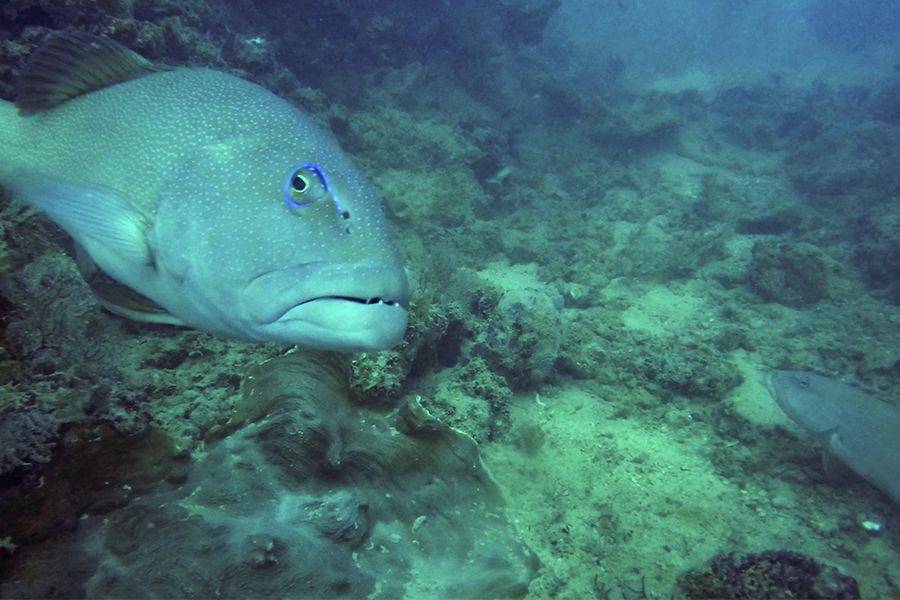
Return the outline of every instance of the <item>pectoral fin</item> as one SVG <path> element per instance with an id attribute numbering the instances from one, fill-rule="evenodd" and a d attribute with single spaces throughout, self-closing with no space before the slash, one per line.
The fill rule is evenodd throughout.
<path id="1" fill-rule="evenodd" d="M 30 176 L 27 182 L 13 188 L 20 199 L 42 210 L 84 248 L 95 259 L 102 264 L 97 252 L 102 252 L 134 266 L 152 266 L 155 260 L 147 238 L 151 221 L 127 199 L 114 190 L 101 186 L 60 182 L 47 182 Z"/>
<path id="2" fill-rule="evenodd" d="M 83 248 L 76 243 L 75 247 L 76 263 L 80 273 L 98 300 L 107 310 L 124 317 L 137 321 L 173 325 L 185 325 L 182 321 L 150 299 L 127 286 L 115 280 L 100 269 Z"/>
<path id="3" fill-rule="evenodd" d="M 830 434 L 828 438 L 828 443 L 822 454 L 822 463 L 823 469 L 826 475 L 831 481 L 844 482 L 853 478 L 853 471 L 846 463 L 844 459 L 845 451 L 839 434 L 835 431 Z"/>

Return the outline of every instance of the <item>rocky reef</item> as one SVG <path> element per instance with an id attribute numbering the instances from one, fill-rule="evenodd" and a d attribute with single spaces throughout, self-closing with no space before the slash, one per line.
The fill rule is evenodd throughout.
<path id="1" fill-rule="evenodd" d="M 898 212 L 896 68 L 881 85 L 819 80 L 807 85 L 775 70 L 741 82 L 659 81 L 651 90 L 631 86 L 643 68 L 632 55 L 607 52 L 592 64 L 579 64 L 567 40 L 540 45 L 565 7 L 558 0 L 319 2 L 171 0 L 11 0 L 0 5 L 0 98 L 14 97 L 16 76 L 33 48 L 51 31 L 73 27 L 107 35 L 162 64 L 219 68 L 264 85 L 304 110 L 330 131 L 381 191 L 407 265 L 413 293 L 407 337 L 391 351 L 351 356 L 348 365 L 175 328 L 130 323 L 102 311 L 83 284 L 57 228 L 0 194 L 0 596 L 175 596 L 189 587 L 207 596 L 421 596 L 648 597 L 859 596 L 852 581 L 823 564 L 850 565 L 864 595 L 898 595 L 896 531 L 874 539 L 857 527 L 859 513 L 896 511 L 873 490 L 824 480 L 817 449 L 762 418 L 760 374 L 766 368 L 802 367 L 852 377 L 885 399 L 897 398 Z M 641 7 L 627 1 L 609 4 L 603 19 L 631 18 Z M 480 457 L 487 459 L 512 492 L 504 502 Z"/>

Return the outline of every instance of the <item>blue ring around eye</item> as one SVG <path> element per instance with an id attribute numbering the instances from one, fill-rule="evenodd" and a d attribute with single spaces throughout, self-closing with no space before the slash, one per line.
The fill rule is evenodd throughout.
<path id="1" fill-rule="evenodd" d="M 292 183 L 294 178 L 298 171 L 305 169 L 312 171 L 320 180 L 326 193 L 326 197 L 331 197 L 334 201 L 339 214 L 343 211 L 334 195 L 327 177 L 322 169 L 316 163 L 304 163 L 292 169 L 285 183 L 284 190 L 284 199 L 286 204 L 292 209 L 298 209 L 306 207 L 316 201 L 315 199 L 302 203 L 297 203 L 292 196 Z"/>

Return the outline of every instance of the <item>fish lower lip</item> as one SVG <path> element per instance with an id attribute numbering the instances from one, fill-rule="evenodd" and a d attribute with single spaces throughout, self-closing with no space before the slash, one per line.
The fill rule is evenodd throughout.
<path id="1" fill-rule="evenodd" d="M 335 295 L 333 296 L 321 296 L 307 299 L 292 305 L 269 322 L 274 322 L 281 319 L 290 312 L 299 307 L 318 301 L 324 301 L 333 300 L 349 302 L 365 306 L 374 306 L 379 304 L 383 304 L 387 306 L 393 306 L 405 309 L 404 303 L 398 301 L 385 299 L 380 297 L 365 298 Z"/>
<path id="2" fill-rule="evenodd" d="M 406 310 L 404 303 L 393 300 L 386 300 L 380 297 L 368 298 L 360 298 L 352 296 L 317 296 L 292 305 L 283 312 L 266 322 L 271 323 L 284 319 L 291 312 L 301 307 L 317 301 L 330 301 L 348 302 L 364 306 L 376 306 L 381 305 L 395 307 L 400 310 L 405 312 Z"/>

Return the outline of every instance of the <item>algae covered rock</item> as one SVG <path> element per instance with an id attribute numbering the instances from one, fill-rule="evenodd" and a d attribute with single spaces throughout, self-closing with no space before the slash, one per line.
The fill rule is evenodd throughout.
<path id="1" fill-rule="evenodd" d="M 784 163 L 785 170 L 795 189 L 813 206 L 832 207 L 843 213 L 856 217 L 869 210 L 879 210 L 886 197 L 891 197 L 900 185 L 900 171 L 896 168 L 900 159 L 900 150 L 896 143 L 896 134 L 891 126 L 886 126 L 882 123 L 872 123 L 866 126 L 842 127 L 828 127 L 819 135 L 804 143 L 794 144 L 789 147 Z"/>
<path id="2" fill-rule="evenodd" d="M 815 304 L 829 295 L 829 281 L 828 264 L 825 254 L 817 247 L 807 243 L 787 244 L 775 244 L 759 242 L 753 246 L 749 277 L 751 284 L 755 292 L 766 302 L 775 302 L 794 308 L 803 308 Z"/>
<path id="3" fill-rule="evenodd" d="M 500 298 L 494 309 L 491 319 L 477 337 L 473 350 L 476 355 L 484 356 L 489 364 L 507 377 L 514 388 L 523 388 L 540 383 L 549 376 L 559 355 L 563 335 L 561 312 L 564 302 L 562 297 L 556 289 L 549 286 L 508 289 Z"/>
<path id="4" fill-rule="evenodd" d="M 798 206 L 793 205 L 765 211 L 761 214 L 739 218 L 736 223 L 735 229 L 737 233 L 745 235 L 778 235 L 783 234 L 793 229 L 803 222 L 804 214 Z"/>
<path id="5" fill-rule="evenodd" d="M 662 340 L 646 337 L 639 337 L 634 340 L 636 350 L 632 359 L 634 371 L 644 380 L 650 381 L 671 392 L 694 398 L 719 399 L 742 383 L 743 377 L 735 364 L 715 348 L 672 340 Z"/>
<path id="6" fill-rule="evenodd" d="M 296 352 L 253 367 L 242 386 L 243 401 L 236 406 L 229 425 L 186 465 L 186 455 L 173 456 L 165 439 L 94 437 L 88 446 L 75 445 L 58 460 L 66 467 L 47 479 L 41 503 L 25 501 L 23 521 L 5 530 L 18 558 L 0 581 L 0 596 L 131 597 L 517 597 L 525 594 L 539 564 L 507 519 L 501 492 L 482 463 L 474 440 L 436 420 L 414 399 L 395 409 L 357 406 L 348 399 L 348 369 L 343 359 L 328 354 Z M 67 526 L 43 530 L 53 537 L 25 538 L 26 526 L 43 515 L 40 505 L 62 497 L 78 499 L 67 476 L 91 490 L 89 505 L 60 506 L 46 521 Z M 77 569 L 56 569 L 51 591 L 41 574 L 53 563 L 80 565 Z"/>
<path id="7" fill-rule="evenodd" d="M 40 406 L 0 406 L 0 475 L 0 485 L 10 482 L 32 479 L 36 480 L 40 475 L 41 467 L 49 463 L 52 457 L 52 450 L 58 435 L 59 424 L 55 418 Z"/>
<path id="8" fill-rule="evenodd" d="M 787 551 L 767 551 L 757 554 L 740 555 L 732 553 L 718 555 L 701 568 L 687 572 L 679 578 L 677 595 L 692 599 L 719 598 L 723 599 L 754 598 L 856 599 L 861 597 L 858 586 L 854 578 L 840 572 L 837 568 L 822 564 L 812 558 L 799 553 Z"/>

